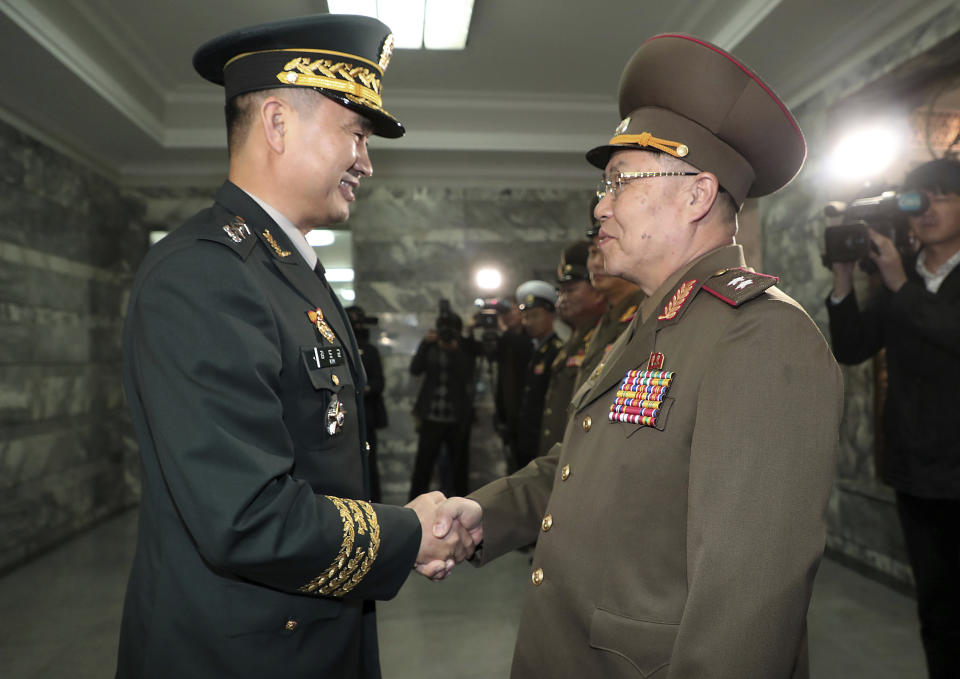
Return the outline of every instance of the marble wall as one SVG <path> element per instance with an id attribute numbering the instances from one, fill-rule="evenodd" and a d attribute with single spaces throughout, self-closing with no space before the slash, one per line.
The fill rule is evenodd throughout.
<path id="1" fill-rule="evenodd" d="M 373 182 L 359 197 L 349 225 L 353 233 L 357 304 L 379 319 L 378 330 L 386 377 L 386 396 L 391 425 L 379 434 L 385 498 L 405 502 L 417 441 L 411 411 L 421 380 L 409 375 L 409 363 L 424 332 L 434 324 L 439 299 L 446 298 L 464 319 L 475 310 L 472 302 L 483 293 L 474 286 L 473 273 L 480 265 L 497 267 L 504 276 L 503 293 L 512 292 L 519 283 L 535 277 L 552 282 L 561 251 L 569 241 L 581 236 L 586 228 L 591 190 L 460 188 L 377 188 Z M 506 457 L 492 426 L 493 409 L 491 391 L 494 375 L 490 365 L 481 359 L 475 404 L 476 416 L 471 438 L 471 486 L 476 487 L 505 473 Z"/>
<path id="2" fill-rule="evenodd" d="M 828 201 L 839 199 L 827 179 L 826 158 L 837 106 L 847 97 L 904 62 L 934 47 L 960 30 L 960 8 L 953 6 L 864 62 L 795 112 L 807 137 L 808 157 L 804 170 L 788 188 L 759 202 L 765 272 L 781 276 L 781 287 L 805 306 L 829 339 L 824 301 L 832 287 L 832 275 L 820 262 L 825 220 L 821 212 Z M 910 587 L 912 580 L 895 508 L 892 490 L 878 481 L 874 460 L 874 374 L 872 360 L 858 366 L 842 367 L 845 381 L 845 410 L 840 436 L 838 477 L 828 510 L 829 529 L 828 547 L 835 555 L 891 581 Z"/>
<path id="3" fill-rule="evenodd" d="M 136 453 L 123 400 L 120 373 L 121 326 L 126 294 L 135 265 L 147 245 L 139 227 L 143 206 L 97 174 L 0 123 L 0 421 L 0 573 L 32 555 L 49 548 L 82 529 L 136 502 Z"/>

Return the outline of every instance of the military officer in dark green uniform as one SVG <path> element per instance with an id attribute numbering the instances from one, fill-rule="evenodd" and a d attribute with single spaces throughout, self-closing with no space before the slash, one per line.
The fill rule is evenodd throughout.
<path id="1" fill-rule="evenodd" d="M 587 264 L 590 241 L 583 239 L 574 242 L 567 246 L 561 256 L 557 271 L 559 290 L 557 300 L 557 310 L 561 320 L 573 329 L 571 335 L 557 354 L 551 366 L 550 379 L 545 396 L 539 454 L 544 455 L 557 443 L 561 441 L 567 418 L 567 408 L 574 390 L 575 382 L 585 355 L 586 344 L 590 341 L 600 317 L 606 309 L 606 301 L 591 284 Z"/>
<path id="2" fill-rule="evenodd" d="M 376 678 L 380 676 L 373 600 L 393 597 L 416 563 L 423 574 L 443 575 L 448 559 L 472 552 L 471 535 L 456 531 L 443 543 L 431 537 L 433 513 L 442 495 L 421 496 L 405 508 L 371 503 L 363 408 L 365 375 L 350 324 L 304 235 L 312 229 L 347 219 L 358 183 L 373 172 L 366 145 L 370 134 L 398 138 L 405 130 L 382 106 L 382 82 L 394 41 L 386 25 L 364 17 L 322 15 L 237 30 L 207 43 L 195 54 L 194 65 L 203 77 L 226 88 L 230 175 L 212 203 L 150 250 L 132 286 L 124 336 L 124 384 L 143 464 L 139 535 L 122 618 L 117 674 L 121 679 L 191 677 Z"/>
<path id="3" fill-rule="evenodd" d="M 545 396 L 550 379 L 553 362 L 563 343 L 554 331 L 557 293 L 554 287 L 545 281 L 531 280 L 520 285 L 517 290 L 517 297 L 523 318 L 523 327 L 535 347 L 526 368 L 518 418 L 516 447 L 513 451 L 516 468 L 522 468 L 532 459 L 538 456 Z"/>
<path id="4" fill-rule="evenodd" d="M 833 481 L 843 397 L 840 371 L 814 321 L 777 286 L 777 278 L 748 269 L 735 239 L 738 211 L 746 198 L 766 195 L 789 183 L 802 166 L 806 149 L 800 128 L 787 108 L 754 72 L 718 47 L 689 36 L 654 36 L 640 47 L 622 72 L 619 98 L 621 122 L 608 142 L 588 152 L 587 159 L 603 172 L 595 214 L 601 222 L 598 242 L 607 272 L 634 280 L 649 295 L 602 363 L 575 395 L 562 444 L 516 473 L 441 506 L 441 533 L 450 521 L 484 529 L 479 564 L 537 540 L 513 662 L 513 678 L 641 677 L 804 679 L 808 676 L 806 613 L 826 534 L 825 511 Z"/>
<path id="5" fill-rule="evenodd" d="M 645 297 L 643 291 L 634 283 L 622 277 L 608 274 L 604 269 L 603 256 L 596 243 L 599 225 L 591 215 L 592 224 L 586 235 L 591 239 L 587 267 L 589 271 L 591 284 L 606 300 L 607 308 L 594 329 L 585 348 L 585 354 L 575 381 L 574 391 L 579 389 L 608 353 L 616 340 L 632 321 Z M 594 199 L 591 210 L 596 206 L 598 200 Z"/>

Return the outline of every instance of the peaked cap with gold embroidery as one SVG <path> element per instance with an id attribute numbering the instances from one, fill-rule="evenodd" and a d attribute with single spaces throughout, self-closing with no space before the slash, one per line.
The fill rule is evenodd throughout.
<path id="1" fill-rule="evenodd" d="M 363 16 L 320 14 L 278 21 L 235 30 L 213 39 L 201 46 L 194 55 L 193 66 L 204 79 L 224 86 L 227 101 L 243 93 L 276 88 L 309 87 L 366 117 L 374 124 L 374 134 L 390 138 L 401 137 L 405 131 L 400 121 L 382 107 L 382 78 L 392 56 L 394 40 L 389 28 L 378 20 Z"/>
<path id="2" fill-rule="evenodd" d="M 604 169 L 612 153 L 622 149 L 641 149 L 665 153 L 684 160 L 699 170 L 713 172 L 739 207 L 746 198 L 767 195 L 788 184 L 802 167 L 806 156 L 806 144 L 799 125 L 784 103 L 753 71 L 719 47 L 691 36 L 665 33 L 649 39 L 640 47 L 627 64 L 621 76 L 619 96 L 620 123 L 610 141 L 589 151 L 586 157 L 591 164 Z"/>

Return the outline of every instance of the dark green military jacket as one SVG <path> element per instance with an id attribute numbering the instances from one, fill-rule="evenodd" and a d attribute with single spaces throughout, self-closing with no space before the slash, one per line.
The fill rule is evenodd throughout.
<path id="1" fill-rule="evenodd" d="M 808 677 L 806 613 L 826 534 L 825 509 L 833 482 L 842 400 L 841 372 L 817 327 L 799 305 L 770 283 L 775 279 L 745 270 L 739 245 L 711 252 L 656 290 L 607 356 L 601 369 L 574 395 L 563 443 L 513 475 L 483 487 L 471 495 L 483 508 L 484 543 L 477 560 L 482 563 L 537 540 L 513 663 L 512 677 L 582 678 L 675 677 L 798 679 Z M 651 420 L 632 420 L 621 408 L 641 386 L 661 402 Z M 670 385 L 653 382 L 669 376 Z"/>
<path id="2" fill-rule="evenodd" d="M 598 323 L 595 331 L 585 348 L 585 354 L 576 379 L 574 389 L 578 390 L 611 349 L 616 340 L 632 321 L 645 297 L 643 291 L 637 290 L 606 311 Z"/>
<path id="3" fill-rule="evenodd" d="M 533 352 L 525 372 L 523 392 L 520 405 L 520 414 L 518 420 L 517 447 L 514 453 L 517 466 L 522 467 L 539 454 L 539 445 L 545 396 L 550 380 L 553 362 L 564 343 L 552 332 Z"/>
<path id="4" fill-rule="evenodd" d="M 585 355 L 586 345 L 595 333 L 596 326 L 591 325 L 576 330 L 558 352 L 552 363 L 549 384 L 545 395 L 540 443 L 539 455 L 545 455 L 557 443 L 561 442 L 567 419 L 567 408 L 574 390 L 576 379 Z"/>
<path id="5" fill-rule="evenodd" d="M 124 384 L 143 463 L 139 537 L 123 613 L 117 677 L 202 677 L 371 678 L 380 676 L 372 600 L 392 598 L 411 571 L 422 538 L 416 514 L 408 509 L 370 503 L 362 405 L 364 374 L 351 328 L 332 292 L 306 264 L 277 224 L 245 193 L 229 182 L 221 188 L 212 207 L 200 212 L 150 250 L 133 284 L 124 335 Z"/>

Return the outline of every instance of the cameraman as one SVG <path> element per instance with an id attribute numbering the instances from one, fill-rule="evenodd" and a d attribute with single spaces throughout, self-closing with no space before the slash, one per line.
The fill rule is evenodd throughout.
<path id="1" fill-rule="evenodd" d="M 925 191 L 931 206 L 922 215 L 909 218 L 910 226 L 921 248 L 917 254 L 902 258 L 892 240 L 872 230 L 868 234 L 873 245 L 869 257 L 876 265 L 884 286 L 862 311 L 853 290 L 854 262 L 832 264 L 835 285 L 827 303 L 834 353 L 839 363 L 858 364 L 885 347 L 888 375 L 888 386 L 884 417 L 888 456 L 882 470 L 882 479 L 896 490 L 897 507 L 916 584 L 921 631 L 930 678 L 960 677 L 960 421 L 955 398 L 960 381 L 960 162 L 939 159 L 917 167 L 905 177 L 903 191 Z"/>
<path id="2" fill-rule="evenodd" d="M 445 495 L 465 495 L 468 491 L 469 455 L 469 436 L 472 414 L 474 363 L 474 352 L 465 350 L 461 334 L 463 325 L 460 317 L 450 311 L 444 300 L 435 327 L 426 332 L 410 364 L 410 371 L 413 376 L 425 375 L 414 406 L 414 415 L 418 426 L 419 440 L 411 482 L 411 497 L 416 497 L 427 491 L 441 447 L 445 447 L 452 478 L 441 478 L 441 489 Z"/>

